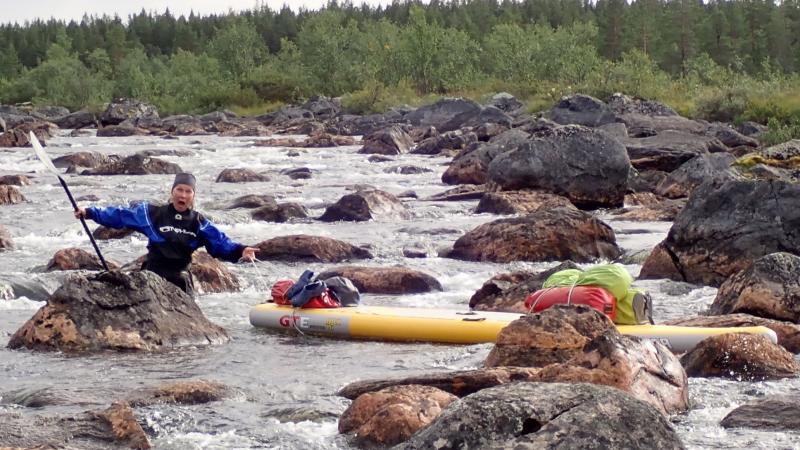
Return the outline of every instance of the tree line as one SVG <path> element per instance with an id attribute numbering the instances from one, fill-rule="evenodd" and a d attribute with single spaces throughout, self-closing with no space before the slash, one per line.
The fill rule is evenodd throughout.
<path id="1" fill-rule="evenodd" d="M 176 17 L 168 11 L 155 14 L 144 11 L 126 18 L 85 16 L 81 21 L 36 20 L 30 23 L 0 25 L 0 103 L 32 102 L 63 105 L 73 109 L 97 106 L 115 97 L 133 97 L 152 102 L 164 113 L 195 113 L 226 107 L 257 110 L 281 102 L 294 102 L 315 94 L 338 96 L 355 112 L 377 111 L 398 102 L 420 101 L 431 95 L 454 94 L 474 97 L 503 89 L 527 100 L 532 110 L 567 93 L 579 91 L 602 97 L 616 91 L 662 100 L 688 115 L 729 120 L 778 118 L 784 124 L 800 117 L 800 0 L 709 0 L 636 0 L 630 3 L 623 0 L 433 0 L 426 4 L 404 0 L 384 7 L 331 2 L 318 11 L 282 9 L 276 11 L 258 3 L 252 10 L 222 15 Z"/>

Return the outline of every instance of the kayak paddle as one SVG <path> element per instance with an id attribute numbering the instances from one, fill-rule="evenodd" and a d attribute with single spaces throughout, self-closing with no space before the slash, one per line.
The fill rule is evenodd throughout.
<path id="1" fill-rule="evenodd" d="M 64 189 L 75 211 L 78 211 L 79 209 L 65 181 L 61 176 L 57 168 L 55 167 L 38 140 L 32 130 L 29 134 L 31 143 L 36 154 L 47 170 L 56 175 L 60 183 Z M 79 217 L 82 225 L 94 248 L 105 271 L 109 271 L 107 264 L 92 234 L 89 229 L 84 217 Z"/>

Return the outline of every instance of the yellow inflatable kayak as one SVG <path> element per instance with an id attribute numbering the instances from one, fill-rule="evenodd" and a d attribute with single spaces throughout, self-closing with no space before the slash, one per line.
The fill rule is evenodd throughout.
<path id="1" fill-rule="evenodd" d="M 522 315 L 515 313 L 398 307 L 364 306 L 324 309 L 297 309 L 272 303 L 266 303 L 253 306 L 249 315 L 252 326 L 281 331 L 292 331 L 334 337 L 372 340 L 428 342 L 460 344 L 473 344 L 494 342 L 500 330 Z M 623 334 L 661 341 L 675 352 L 684 352 L 694 347 L 697 343 L 710 336 L 735 332 L 765 335 L 777 344 L 777 337 L 774 331 L 762 326 L 750 327 L 708 328 L 661 325 L 617 325 L 618 330 Z"/>

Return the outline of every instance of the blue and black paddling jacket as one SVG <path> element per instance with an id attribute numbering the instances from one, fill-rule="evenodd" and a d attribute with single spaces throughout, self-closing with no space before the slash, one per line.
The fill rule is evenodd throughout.
<path id="1" fill-rule="evenodd" d="M 231 262 L 239 261 L 245 246 L 233 241 L 201 214 L 193 210 L 178 212 L 171 204 L 156 206 L 143 202 L 133 207 L 114 206 L 103 208 L 92 207 L 86 208 L 87 217 L 102 225 L 112 228 L 129 228 L 142 233 L 149 238 L 147 259 L 142 268 L 169 277 L 187 271 L 193 252 L 203 245 L 211 256 Z"/>

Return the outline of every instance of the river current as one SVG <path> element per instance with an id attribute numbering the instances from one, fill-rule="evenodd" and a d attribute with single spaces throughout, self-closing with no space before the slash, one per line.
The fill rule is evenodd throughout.
<path id="1" fill-rule="evenodd" d="M 491 348 L 490 344 L 469 346 L 367 342 L 276 334 L 250 327 L 248 309 L 266 299 L 273 282 L 280 278 L 297 278 L 306 268 L 319 272 L 337 265 L 270 262 L 230 265 L 242 283 L 242 292 L 199 296 L 198 303 L 212 321 L 225 327 L 233 339 L 226 345 L 204 348 L 189 348 L 157 354 L 111 353 L 85 356 L 6 350 L 9 337 L 43 304 L 41 294 L 2 294 L 3 283 L 13 279 L 54 291 L 62 274 L 40 273 L 57 249 L 76 246 L 93 251 L 56 178 L 46 172 L 30 148 L 0 149 L 0 174 L 27 174 L 33 185 L 20 187 L 28 202 L 0 207 L 0 223 L 10 231 L 16 249 L 0 253 L 0 411 L 37 415 L 69 414 L 92 409 L 102 409 L 136 389 L 189 378 L 221 381 L 239 393 L 226 400 L 193 406 L 158 405 L 135 410 L 150 436 L 154 448 L 163 449 L 349 449 L 348 441 L 337 433 L 337 419 L 350 402 L 334 394 L 340 387 L 357 380 L 476 368 L 480 366 Z M 250 245 L 279 235 L 302 234 L 327 236 L 369 248 L 376 259 L 353 262 L 358 265 L 387 266 L 399 264 L 431 274 L 444 285 L 444 292 L 399 296 L 364 294 L 364 304 L 466 309 L 470 296 L 494 274 L 516 270 L 542 270 L 555 263 L 480 263 L 438 258 L 437 250 L 450 247 L 460 235 L 499 216 L 472 213 L 478 201 L 427 201 L 423 199 L 450 188 L 439 181 L 450 158 L 400 154 L 393 162 L 371 163 L 366 155 L 357 154 L 358 146 L 315 149 L 291 149 L 253 146 L 253 139 L 205 136 L 167 140 L 155 137 L 99 138 L 93 136 L 69 137 L 65 134 L 49 140 L 47 150 L 52 158 L 84 150 L 125 156 L 150 149 L 198 176 L 197 206 L 233 239 Z M 800 380 L 752 382 L 691 378 L 690 387 L 691 411 L 670 418 L 687 448 L 783 449 L 800 448 L 800 433 L 777 433 L 746 429 L 724 430 L 718 422 L 735 407 L 758 397 L 798 392 Z M 273 194 L 279 202 L 294 201 L 304 205 L 315 218 L 357 184 L 367 184 L 394 194 L 413 190 L 419 199 L 403 199 L 413 216 L 410 220 L 330 223 L 308 220 L 284 224 L 253 221 L 248 210 L 225 210 L 227 201 L 246 194 Z M 119 176 L 64 175 L 76 198 L 96 198 L 80 202 L 82 206 L 124 204 L 132 200 L 166 201 L 173 175 Z M 709 307 L 717 291 L 658 280 L 634 283 L 651 291 L 654 300 L 656 321 L 695 315 Z M 619 245 L 627 252 L 652 248 L 666 236 L 670 222 L 620 222 L 603 211 L 597 213 L 614 228 Z M 136 234 L 122 240 L 98 242 L 106 258 L 124 264 L 145 253 L 146 239 Z M 270 181 L 244 184 L 215 183 L 216 176 L 225 168 L 248 168 L 270 175 Z M 280 170 L 309 167 L 313 178 L 293 181 Z M 420 260 L 403 257 L 404 247 L 423 248 L 429 256 Z M 408 176 L 391 169 L 410 165 L 432 170 Z M 33 397 L 50 399 L 38 407 L 24 400 Z M 630 264 L 627 268 L 636 276 L 641 266 Z"/>

